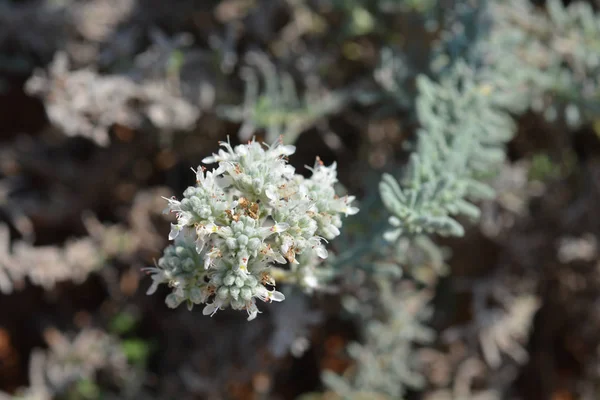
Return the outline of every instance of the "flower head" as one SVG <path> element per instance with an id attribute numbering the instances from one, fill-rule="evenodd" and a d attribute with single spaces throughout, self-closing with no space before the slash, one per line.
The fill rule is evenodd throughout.
<path id="1" fill-rule="evenodd" d="M 270 272 L 274 264 L 300 264 L 299 260 L 322 259 L 327 257 L 326 240 L 339 235 L 343 216 L 355 214 L 359 209 L 351 206 L 354 197 L 336 197 L 334 186 L 337 182 L 335 164 L 327 168 L 317 159 L 312 177 L 307 179 L 295 173 L 294 168 L 287 163 L 287 157 L 295 152 L 295 148 L 278 143 L 269 146 L 252 141 L 246 144 L 233 147 L 228 143 L 222 143 L 222 150 L 204 159 L 204 163 L 219 163 L 212 172 L 201 166 L 195 171 L 197 184 L 185 190 L 181 200 L 169 198 L 166 211 L 176 214 L 176 222 L 172 224 L 169 239 L 175 241 L 166 250 L 156 266 L 145 270 L 152 275 L 153 282 L 147 293 L 153 294 L 161 283 L 166 283 L 172 290 L 165 300 L 169 307 L 176 307 L 185 301 L 190 308 L 197 304 L 204 304 L 203 314 L 212 316 L 220 309 L 229 307 L 236 310 L 246 310 L 250 321 L 260 313 L 255 299 L 265 302 L 284 301 L 284 294 L 274 289 L 276 282 Z M 319 286 L 312 274 L 303 285 L 312 288 Z"/>

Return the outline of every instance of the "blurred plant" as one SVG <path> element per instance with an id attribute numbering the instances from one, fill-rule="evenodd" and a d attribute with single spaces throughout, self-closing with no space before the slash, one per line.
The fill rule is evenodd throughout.
<path id="1" fill-rule="evenodd" d="M 240 141 L 246 141 L 258 130 L 266 130 L 265 142 L 272 143 L 280 136 L 285 144 L 293 144 L 299 135 L 313 126 L 321 119 L 338 111 L 349 101 L 350 96 L 342 92 L 325 92 L 315 87 L 308 86 L 302 98 L 298 95 L 295 83 L 291 75 L 284 72 L 278 73 L 276 68 L 269 60 L 265 54 L 257 52 L 249 52 L 245 58 L 249 66 L 242 69 L 241 75 L 245 83 L 245 90 L 244 103 L 240 106 L 219 106 L 216 111 L 225 119 L 242 123 L 238 134 Z M 260 93 L 260 81 L 255 69 L 261 74 L 264 85 L 264 91 Z"/>
<path id="2" fill-rule="evenodd" d="M 502 364 L 501 353 L 509 355 L 516 362 L 523 365 L 528 359 L 527 351 L 523 348 L 529 335 L 529 330 L 533 321 L 533 317 L 540 306 L 539 300 L 536 296 L 524 293 L 516 296 L 511 294 L 507 288 L 498 284 L 500 279 L 493 279 L 486 282 L 473 284 L 472 310 L 474 317 L 473 321 L 465 327 L 454 327 L 443 333 L 444 340 L 448 342 L 457 341 L 460 336 L 468 336 L 468 343 L 479 343 L 484 361 L 492 368 L 497 370 Z M 488 304 L 494 301 L 498 302 L 503 307 L 489 307 Z"/>
<path id="3" fill-rule="evenodd" d="M 170 89 L 169 85 L 164 82 L 154 80 L 138 83 L 124 76 L 114 75 L 103 76 L 88 68 L 70 72 L 67 55 L 58 53 L 50 67 L 48 74 L 38 71 L 27 83 L 27 91 L 44 99 L 47 113 L 50 121 L 68 136 L 83 136 L 105 147 L 110 143 L 109 130 L 116 124 L 133 129 L 140 128 L 142 124 L 148 122 L 158 130 L 191 130 L 199 116 L 198 108 L 179 96 Z"/>
<path id="4" fill-rule="evenodd" d="M 600 23 L 589 5 L 577 3 L 565 8 L 559 0 L 548 2 L 549 19 L 545 19 L 522 1 L 517 0 L 508 4 L 490 2 L 492 15 L 499 14 L 491 29 L 470 35 L 462 34 L 451 36 L 442 47 L 447 54 L 458 36 L 470 42 L 469 53 L 454 51 L 477 63 L 478 69 L 470 68 L 460 59 L 452 63 L 449 72 L 442 71 L 439 84 L 422 75 L 416 80 L 419 91 L 416 107 L 417 115 L 422 128 L 419 132 L 417 144 L 400 185 L 389 174 L 384 174 L 380 188 L 383 201 L 392 214 L 389 222 L 395 228 L 386 234 L 391 242 L 400 236 L 437 233 L 443 235 L 461 236 L 465 230 L 453 217 L 461 215 L 474 219 L 480 215 L 477 207 L 465 200 L 489 197 L 494 191 L 480 180 L 495 171 L 505 158 L 503 146 L 513 136 L 515 127 L 509 112 L 521 113 L 537 102 L 544 93 L 577 102 L 576 98 L 589 106 L 594 103 L 581 97 L 593 98 L 596 85 L 593 81 L 597 75 L 592 68 L 599 64 L 594 52 L 582 50 L 594 47 Z M 569 125 L 578 125 L 580 112 L 570 103 L 566 108 Z M 467 21 L 472 23 L 474 13 L 464 13 Z M 576 94 L 567 88 L 582 87 Z M 529 88 L 530 94 L 523 94 L 524 84 Z M 583 46 L 569 46 L 565 43 L 581 43 Z M 523 19 L 522 15 L 530 15 L 534 18 Z M 515 77 L 511 72 L 515 70 L 519 71 Z M 583 51 L 572 53 L 576 48 Z"/>
<path id="5" fill-rule="evenodd" d="M 0 286 L 0 293 L 9 294 L 14 290 L 23 288 L 25 279 L 29 280 L 32 284 L 40 286 L 47 290 L 51 289 L 61 282 L 71 281 L 80 285 L 92 272 L 99 272 L 110 260 L 119 258 L 124 259 L 136 251 L 140 243 L 133 233 L 118 225 L 110 226 L 104 226 L 92 217 L 88 216 L 85 221 L 90 229 L 90 235 L 82 238 L 68 240 L 62 247 L 54 245 L 42 246 L 34 246 L 23 240 L 18 240 L 11 244 L 8 226 L 0 225 Z"/>
<path id="6" fill-rule="evenodd" d="M 411 107 L 413 103 L 411 94 L 408 90 L 408 86 L 414 74 L 409 65 L 404 55 L 390 48 L 382 48 L 379 63 L 374 72 L 374 79 L 382 90 L 380 94 L 382 106 L 391 108 L 390 112 L 396 112 L 398 109 L 405 110 Z M 364 94 L 359 95 L 364 97 Z"/>
<path id="7" fill-rule="evenodd" d="M 279 306 L 273 309 L 272 317 L 275 328 L 269 342 L 269 348 L 272 354 L 276 357 L 282 357 L 288 353 L 296 357 L 301 357 L 310 345 L 309 336 L 310 328 L 316 325 L 323 320 L 323 313 L 319 311 L 310 310 L 306 296 L 301 293 L 295 293 L 291 292 L 292 296 L 286 296 L 287 300 Z"/>
<path id="8" fill-rule="evenodd" d="M 576 156 L 572 153 L 566 151 L 561 160 L 554 161 L 549 154 L 541 153 L 533 155 L 532 158 L 528 176 L 529 180 L 535 180 L 543 182 L 550 180 L 557 180 L 565 177 L 574 170 L 574 167 L 576 163 Z"/>
<path id="9" fill-rule="evenodd" d="M 88 274 L 102 267 L 104 261 L 94 242 L 91 238 L 76 240 L 67 243 L 64 249 L 55 246 L 35 247 L 21 241 L 15 244 L 11 253 L 8 230 L 7 226 L 0 226 L 0 241 L 3 247 L 0 251 L 0 290 L 6 294 L 11 293 L 16 286 L 21 287 L 25 278 L 29 278 L 34 285 L 39 285 L 47 289 L 52 288 L 57 282 L 66 281 L 83 282 Z"/>
<path id="10" fill-rule="evenodd" d="M 345 399 L 378 394 L 390 399 L 397 399 L 403 396 L 407 388 L 420 389 L 425 383 L 424 378 L 415 369 L 416 358 L 413 357 L 413 344 L 418 343 L 429 343 L 435 338 L 434 332 L 430 328 L 423 326 L 422 322 L 428 320 L 433 310 L 425 305 L 427 300 L 426 293 L 412 290 L 408 287 L 392 285 L 389 280 L 382 279 L 377 281 L 379 304 L 374 316 L 384 315 L 381 321 L 370 317 L 362 343 L 351 343 L 348 347 L 348 353 L 356 361 L 355 365 L 347 370 L 343 378 L 324 370 L 323 378 L 327 386 Z"/>
<path id="11" fill-rule="evenodd" d="M 490 48 L 494 58 L 508 69 L 512 81 L 520 81 L 527 85 L 531 98 L 531 106 L 552 122 L 561 117 L 570 127 L 575 128 L 591 120 L 595 120 L 600 110 L 599 96 L 600 86 L 598 79 L 600 68 L 600 18 L 589 3 L 581 1 L 564 6 L 562 0 L 549 0 L 543 11 L 524 0 L 514 0 L 506 2 L 493 2 L 494 26 L 490 40 Z"/>
<path id="12" fill-rule="evenodd" d="M 434 338 L 434 331 L 424 325 L 434 310 L 428 305 L 435 282 L 447 269 L 445 262 L 447 255 L 427 237 L 403 237 L 394 246 L 382 238 L 382 234 L 387 225 L 381 202 L 374 189 L 361 203 L 362 211 L 347 222 L 340 240 L 336 242 L 337 254 L 329 259 L 327 264 L 339 281 L 339 288 L 342 292 L 342 304 L 345 311 L 355 318 L 360 329 L 359 342 L 350 344 L 346 350 L 354 363 L 340 375 L 328 370 L 323 371 L 322 378 L 328 389 L 322 399 L 351 399 L 356 400 L 365 398 L 398 399 L 408 390 L 422 388 L 425 382 L 424 377 L 420 372 L 417 347 L 431 343 Z M 370 185 L 375 186 L 377 181 L 367 178 Z"/>
<path id="13" fill-rule="evenodd" d="M 23 388 L 13 397 L 0 393 L 0 398 L 16 400 L 87 399 L 95 399 L 112 395 L 107 389 L 109 385 L 101 387 L 97 384 L 97 376 L 102 372 L 104 379 L 110 380 L 119 393 L 126 395 L 128 391 L 139 391 L 140 380 L 135 371 L 127 362 L 126 356 L 118 340 L 100 330 L 88 328 L 83 330 L 73 338 L 63 334 L 54 329 L 48 330 L 45 335 L 49 346 L 49 351 L 35 350 L 32 354 L 29 367 L 30 387 Z"/>
<path id="14" fill-rule="evenodd" d="M 538 93 L 546 90 L 543 80 L 535 80 L 526 75 L 511 80 L 508 64 L 489 62 L 500 54 L 486 48 L 489 39 L 498 40 L 484 24 L 489 8 L 476 9 L 476 5 L 459 2 L 454 13 L 446 13 L 445 23 L 450 27 L 436 44 L 432 52 L 432 78 L 422 75 L 416 77 L 418 95 L 415 102 L 414 111 L 421 127 L 418 131 L 416 146 L 408 148 L 411 152 L 408 164 L 399 183 L 389 174 L 384 174 L 380 184 L 380 192 L 383 203 L 393 216 L 388 219 L 393 228 L 383 236 L 397 248 L 409 253 L 421 241 L 426 240 L 428 244 L 420 252 L 426 256 L 419 261 L 427 265 L 427 258 L 443 261 L 439 248 L 427 237 L 436 234 L 446 236 L 463 236 L 464 228 L 455 218 L 461 216 L 474 220 L 480 216 L 480 209 L 469 201 L 491 198 L 495 192 L 484 181 L 497 171 L 505 160 L 505 145 L 513 136 L 516 130 L 511 113 L 522 113 L 529 107 L 534 96 L 523 95 L 523 86 L 538 83 Z M 360 394 L 382 394 L 396 398 L 403 393 L 406 382 L 398 382 L 398 376 L 405 376 L 398 370 L 390 374 L 383 364 L 360 359 L 350 346 L 349 351 L 356 361 L 345 380 L 328 373 L 325 377 L 335 392 L 343 398 L 351 399 Z M 499 349 L 512 353 L 522 362 L 523 350 L 512 342 L 512 337 L 527 338 L 527 332 L 520 332 L 531 323 L 533 313 L 537 310 L 537 305 L 524 307 L 524 316 L 512 325 L 504 319 L 497 325 L 488 320 L 476 329 L 481 334 L 487 360 L 498 367 Z M 394 314 L 389 310 L 381 315 L 356 312 L 366 320 L 366 338 L 372 326 L 387 328 L 378 330 L 379 338 L 386 337 L 384 331 L 397 336 L 410 331 L 417 325 L 408 323 L 400 329 L 389 322 Z M 394 88 L 400 81 L 405 87 L 410 76 L 406 69 L 387 68 L 383 88 Z M 397 366 L 407 370 L 415 353 L 409 351 L 418 338 L 408 337 L 395 343 L 394 348 L 404 349 L 404 363 Z M 408 271 L 413 279 L 419 279 L 434 289 L 437 279 L 434 275 L 424 279 L 421 271 L 407 268 L 409 259 L 396 259 L 396 266 Z M 380 250 L 372 260 L 371 279 L 378 282 L 383 271 L 375 259 L 389 253 Z M 399 99 L 394 100 L 398 109 L 412 109 L 401 89 Z M 388 52 L 386 64 L 396 61 L 402 66 L 408 64 L 402 57 Z M 377 346 L 367 339 L 362 354 L 377 354 Z M 352 300 L 358 304 L 378 304 L 379 296 L 375 295 L 369 300 Z M 396 382 L 388 387 L 377 386 L 377 382 Z M 442 273 L 448 271 L 429 267 L 429 272 Z M 377 243 L 370 241 L 371 249 Z M 374 291 L 382 296 L 383 291 Z"/>
<path id="15" fill-rule="evenodd" d="M 384 174 L 380 186 L 382 200 L 392 215 L 389 220 L 394 229 L 385 234 L 388 240 L 395 241 L 402 235 L 437 234 L 459 236 L 464 235 L 464 229 L 453 217 L 461 214 L 475 220 L 480 214 L 476 206 L 468 202 L 466 198 L 479 199 L 493 196 L 492 188 L 479 181 L 504 161 L 505 156 L 503 146 L 513 135 L 514 124 L 510 116 L 496 103 L 494 82 L 481 82 L 476 79 L 474 72 L 463 63 L 458 62 L 452 72 L 438 84 L 423 76 L 418 79 L 419 96 L 417 100 L 417 113 L 422 126 L 415 151 L 411 154 L 409 163 L 401 185 L 389 174 Z"/>

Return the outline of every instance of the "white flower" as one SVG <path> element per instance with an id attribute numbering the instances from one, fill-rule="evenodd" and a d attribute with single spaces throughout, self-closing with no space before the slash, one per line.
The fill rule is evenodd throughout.
<path id="1" fill-rule="evenodd" d="M 250 321 L 256 318 L 257 314 L 260 313 L 260 312 L 257 307 L 254 300 L 252 300 L 247 304 L 246 308 L 248 315 L 247 321 Z"/>
<path id="2" fill-rule="evenodd" d="M 152 282 L 147 294 L 154 294 L 159 284 L 166 283 L 172 289 L 166 300 L 168 307 L 176 307 L 185 301 L 190 309 L 193 305 L 204 304 L 203 314 L 212 316 L 219 310 L 227 307 L 248 312 L 248 320 L 255 319 L 260 312 L 255 300 L 282 302 L 285 298 L 281 292 L 269 289 L 277 283 L 271 273 L 273 264 L 295 264 L 291 269 L 299 274 L 296 282 L 308 289 L 317 288 L 319 282 L 313 270 L 319 259 L 327 258 L 326 240 L 339 235 L 343 217 L 357 213 L 358 209 L 352 206 L 353 196 L 337 197 L 333 186 L 337 181 L 335 163 L 327 168 L 319 160 L 311 170 L 313 174 L 310 180 L 296 174 L 294 168 L 287 164 L 287 157 L 295 152 L 294 146 L 283 145 L 280 141 L 268 146 L 253 141 L 233 148 L 230 143 L 221 143 L 222 148 L 216 153 L 204 159 L 204 163 L 219 163 L 212 172 L 201 166 L 195 172 L 197 184 L 186 189 L 181 200 L 170 198 L 165 212 L 176 213 L 177 221 L 171 225 L 169 237 L 174 243 L 166 248 L 156 267 L 146 269 L 152 276 Z"/>
<path id="3" fill-rule="evenodd" d="M 153 282 L 146 292 L 147 296 L 155 293 L 157 289 L 159 284 L 163 283 L 168 282 L 169 279 L 165 271 L 157 267 L 149 267 L 142 270 L 152 275 L 151 278 Z"/>
<path id="4" fill-rule="evenodd" d="M 220 308 L 223 304 L 223 300 L 218 298 L 211 303 L 209 303 L 203 308 L 203 312 L 202 310 L 203 315 L 209 315 L 212 317 Z"/>
<path id="5" fill-rule="evenodd" d="M 221 252 L 219 248 L 215 247 L 213 247 L 210 251 L 206 253 L 204 260 L 204 268 L 208 270 L 211 266 L 214 260 L 220 257 L 221 257 Z"/>
<path id="6" fill-rule="evenodd" d="M 278 233 L 285 232 L 288 228 L 289 230 L 289 224 L 285 223 L 276 223 L 275 225 L 271 226 L 270 231 L 273 233 Z"/>
<path id="7" fill-rule="evenodd" d="M 271 291 L 269 291 L 263 286 L 259 286 L 256 290 L 255 296 L 261 299 L 262 301 L 267 302 L 275 301 L 280 302 L 284 300 L 285 296 L 280 292 L 275 290 Z"/>

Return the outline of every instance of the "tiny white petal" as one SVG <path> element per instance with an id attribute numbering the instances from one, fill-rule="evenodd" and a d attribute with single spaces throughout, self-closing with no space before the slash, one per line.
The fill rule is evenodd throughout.
<path id="1" fill-rule="evenodd" d="M 320 259 L 325 259 L 328 257 L 328 253 L 324 246 L 320 245 L 318 246 L 316 246 L 314 250 L 318 257 L 322 258 Z"/>
<path id="2" fill-rule="evenodd" d="M 179 297 L 176 293 L 171 293 L 166 297 L 165 301 L 166 305 L 170 308 L 174 308 L 178 307 L 181 303 L 183 299 Z"/>
<path id="3" fill-rule="evenodd" d="M 304 277 L 303 280 L 304 285 L 305 285 L 310 288 L 315 288 L 318 286 L 318 282 L 317 278 L 313 275 L 312 274 Z"/>
<path id="4" fill-rule="evenodd" d="M 221 304 L 215 300 L 213 303 L 208 304 L 204 307 L 202 312 L 204 316 L 205 315 L 211 315 L 211 317 L 217 312 Z"/>
<path id="5" fill-rule="evenodd" d="M 218 186 L 223 189 L 228 187 L 232 185 L 233 184 L 233 180 L 228 176 L 223 176 L 225 177 L 220 177 L 215 181 L 217 185 Z"/>
<path id="6" fill-rule="evenodd" d="M 277 223 L 271 227 L 271 231 L 277 233 L 283 232 L 289 229 L 290 225 L 287 223 Z"/>
<path id="7" fill-rule="evenodd" d="M 171 229 L 169 235 L 169 240 L 174 240 L 179 234 L 181 230 L 181 226 L 175 224 L 171 224 Z"/>
<path id="8" fill-rule="evenodd" d="M 289 237 L 285 237 L 281 246 L 281 250 L 284 254 L 287 253 L 293 243 L 290 239 L 289 241 Z"/>
<path id="9" fill-rule="evenodd" d="M 388 219 L 388 223 L 393 226 L 395 227 L 399 227 L 401 224 L 401 220 L 398 218 L 394 216 L 390 216 Z"/>
<path id="10" fill-rule="evenodd" d="M 198 237 L 195 242 L 196 246 L 195 247 L 197 253 L 201 253 L 204 247 L 206 242 L 200 237 Z"/>
<path id="11" fill-rule="evenodd" d="M 402 229 L 397 229 L 389 231 L 388 231 L 383 234 L 384 239 L 389 242 L 393 242 L 397 240 L 400 236 L 402 232 Z"/>
<path id="12" fill-rule="evenodd" d="M 329 228 L 330 232 L 335 236 L 339 236 L 341 232 L 340 231 L 336 226 L 332 225 L 330 225 Z"/>
<path id="13" fill-rule="evenodd" d="M 284 256 L 277 252 L 272 252 L 272 253 L 270 256 L 273 260 L 277 262 L 277 263 L 284 264 L 287 262 Z"/>
<path id="14" fill-rule="evenodd" d="M 272 293 L 271 291 L 269 298 L 273 301 L 281 302 L 281 301 L 285 300 L 285 296 L 281 292 L 277 291 L 273 291 Z"/>
<path id="15" fill-rule="evenodd" d="M 178 225 L 182 226 L 182 227 L 187 225 L 191 222 L 192 218 L 192 216 L 190 213 L 184 212 L 186 213 L 181 213 L 178 219 Z"/>
<path id="16" fill-rule="evenodd" d="M 292 145 L 282 145 L 284 146 L 279 146 L 278 149 L 280 149 L 280 153 L 287 156 L 295 153 L 296 147 Z"/>
<path id="17" fill-rule="evenodd" d="M 348 215 L 354 215 L 358 213 L 359 212 L 359 208 L 355 207 L 347 207 L 345 210 L 345 214 Z"/>
<path id="18" fill-rule="evenodd" d="M 253 302 L 249 305 L 247 306 L 247 310 L 249 317 L 248 315 L 247 321 L 249 321 L 254 320 L 259 312 L 259 310 L 258 309 L 253 300 Z"/>
<path id="19" fill-rule="evenodd" d="M 146 293 L 147 295 L 151 295 L 155 293 L 157 289 L 160 282 L 157 280 L 153 280 L 153 282 L 149 288 L 148 289 Z"/>
<path id="20" fill-rule="evenodd" d="M 277 200 L 278 198 L 277 194 L 274 188 L 270 187 L 269 187 L 265 189 L 265 195 L 271 200 Z"/>

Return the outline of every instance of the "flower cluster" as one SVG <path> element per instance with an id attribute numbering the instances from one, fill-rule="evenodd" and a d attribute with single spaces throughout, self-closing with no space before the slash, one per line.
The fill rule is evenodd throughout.
<path id="1" fill-rule="evenodd" d="M 211 172 L 200 166 L 196 172 L 197 185 L 186 189 L 182 200 L 169 199 L 166 211 L 176 213 L 177 221 L 171 227 L 169 238 L 174 241 L 165 251 L 155 267 L 145 269 L 152 274 L 153 283 L 147 293 L 153 294 L 160 283 L 166 283 L 173 289 L 166 299 L 167 306 L 174 308 L 185 301 L 190 309 L 196 304 L 206 304 L 203 310 L 204 315 L 213 315 L 218 310 L 228 306 L 237 310 L 246 310 L 251 321 L 259 312 L 255 302 L 257 298 L 266 302 L 284 300 L 284 295 L 274 289 L 276 283 L 270 268 L 275 264 L 300 264 L 298 256 L 303 260 L 326 259 L 325 241 L 340 235 L 341 217 L 357 213 L 358 209 L 352 206 L 353 196 L 337 197 L 333 186 L 337 181 L 335 163 L 327 168 L 318 158 L 309 179 L 296 174 L 294 168 L 287 164 L 286 157 L 294 153 L 295 147 L 279 143 L 269 146 L 252 141 L 247 144 L 233 147 L 228 143 L 221 143 L 224 149 L 204 159 L 203 163 L 218 163 L 218 167 Z"/>

